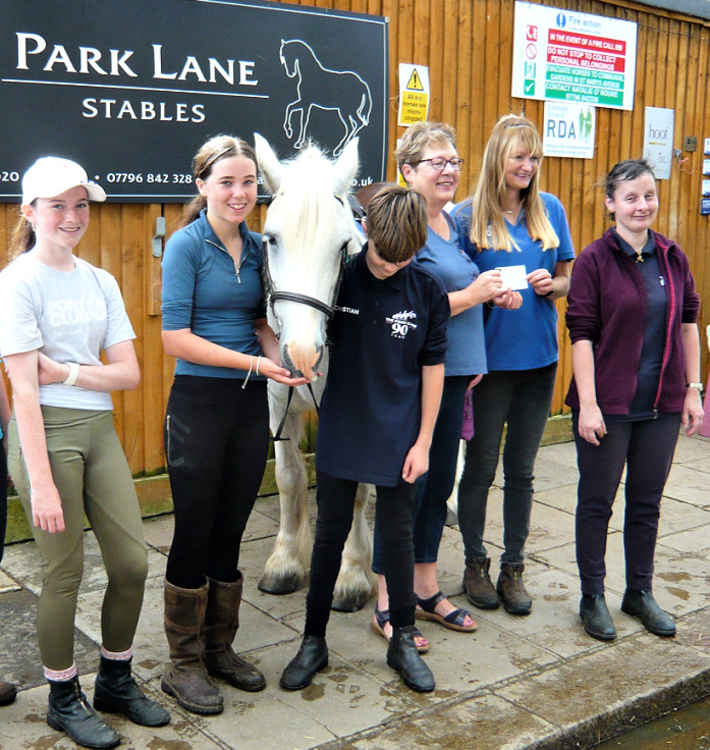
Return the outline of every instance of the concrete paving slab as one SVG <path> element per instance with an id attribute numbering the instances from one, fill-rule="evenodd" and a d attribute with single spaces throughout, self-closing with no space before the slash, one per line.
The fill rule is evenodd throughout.
<path id="1" fill-rule="evenodd" d="M 496 694 L 511 701 L 557 727 L 565 739 L 564 747 L 588 747 L 617 733 L 620 725 L 642 711 L 657 711 L 662 700 L 676 700 L 679 693 L 692 684 L 694 689 L 710 688 L 710 656 L 667 639 L 644 635 L 622 640 L 609 646 L 496 690 Z M 629 695 L 637 697 L 633 702 L 629 700 Z M 619 670 L 618 665 L 623 664 L 625 669 Z"/>
<path id="2" fill-rule="evenodd" d="M 708 467 L 707 471 L 710 471 L 710 439 L 699 435 L 695 435 L 690 437 L 686 436 L 681 429 L 674 457 L 674 463 L 690 465 L 697 469 L 700 463 L 708 463 Z"/>
<path id="3" fill-rule="evenodd" d="M 21 590 L 21 585 L 19 584 L 4 571 L 0 570 L 0 594 L 10 591 L 14 591 Z"/>
<path id="4" fill-rule="evenodd" d="M 710 441 L 680 436 L 673 480 L 664 503 L 653 588 L 660 603 L 677 617 L 678 633 L 673 640 L 648 635 L 639 622 L 618 611 L 624 588 L 623 495 L 616 500 L 607 549 L 607 601 L 620 638 L 604 644 L 585 635 L 578 617 L 579 585 L 574 551 L 573 518 L 576 495 L 576 458 L 574 444 L 547 446 L 540 450 L 525 581 L 535 600 L 530 617 L 512 617 L 502 610 L 478 611 L 462 596 L 463 545 L 457 527 L 444 529 L 438 567 L 440 585 L 456 605 L 470 609 L 480 625 L 475 634 L 459 634 L 422 620 L 418 623 L 433 645 L 426 659 L 437 677 L 437 691 L 423 696 L 408 690 L 385 662 L 386 642 L 368 630 L 374 599 L 358 614 L 333 613 L 328 632 L 332 663 L 307 690 L 287 694 L 277 686 L 281 672 L 298 647 L 304 622 L 306 589 L 278 598 L 257 590 L 265 561 L 271 553 L 279 510 L 277 497 L 258 499 L 239 558 L 246 582 L 236 649 L 266 673 L 267 689 L 251 695 L 219 682 L 226 700 L 223 715 L 202 718 L 179 709 L 158 687 L 168 648 L 163 631 L 162 580 L 172 532 L 171 515 L 144 523 L 151 570 L 135 644 L 134 672 L 174 715 L 169 728 L 143 730 L 118 717 L 109 718 L 124 736 L 122 747 L 150 750 L 301 748 L 368 750 L 424 746 L 444 750 L 586 748 L 606 733 L 613 734 L 658 712 L 710 693 L 710 541 L 710 504 L 705 483 L 710 474 Z M 46 694 L 37 653 L 33 610 L 42 570 L 33 543 L 8 546 L 0 580 L 0 612 L 10 614 L 13 628 L 0 627 L 0 676 L 17 682 L 22 690 L 15 704 L 0 710 L 0 749 L 75 747 L 45 724 Z M 84 689 L 90 694 L 98 658 L 99 612 L 105 581 L 97 544 L 90 533 L 86 535 L 87 563 L 77 619 L 77 655 Z M 500 486 L 490 490 L 486 544 L 493 561 L 493 579 L 497 578 L 502 531 Z M 2 583 L 24 586 L 23 590 L 2 593 Z"/>
<path id="5" fill-rule="evenodd" d="M 33 689 L 23 690 L 15 703 L 2 709 L 2 721 L 0 725 L 0 750 L 16 750 L 20 748 L 35 750 L 72 750 L 78 747 L 62 733 L 51 729 L 45 722 L 49 688 L 44 685 Z M 99 715 L 120 734 L 122 750 L 209 750 L 224 747 L 199 730 L 193 722 L 187 721 L 169 705 L 169 700 L 155 684 L 141 685 L 149 697 L 159 702 L 173 714 L 171 724 L 158 728 L 139 727 L 121 716 L 110 714 Z M 93 697 L 93 687 L 94 675 L 86 675 L 81 681 L 82 689 L 91 703 Z"/>
<path id="6" fill-rule="evenodd" d="M 0 597 L 0 611 L 2 615 L 2 626 L 0 630 L 0 678 L 14 683 L 24 688 L 34 687 L 45 683 L 36 634 L 37 596 L 25 589 L 3 593 Z M 74 651 L 74 658 L 80 673 L 92 672 L 98 667 L 99 653 L 97 643 L 80 630 L 75 628 Z"/>
<path id="7" fill-rule="evenodd" d="M 699 559 L 710 560 L 710 525 L 704 525 L 690 530 L 678 531 L 664 535 L 661 541 L 664 546 L 695 556 Z"/>
<path id="8" fill-rule="evenodd" d="M 432 750 L 509 750 L 526 747 L 545 737 L 551 729 L 550 725 L 533 714 L 498 696 L 485 694 L 465 702 L 447 706 L 437 712 L 405 721 L 395 722 L 390 726 L 361 738 L 351 738 L 347 744 L 338 745 L 344 750 L 398 750 L 402 748 L 426 748 Z"/>
<path id="9" fill-rule="evenodd" d="M 710 511 L 710 473 L 698 470 L 689 466 L 674 464 L 671 469 L 664 491 L 664 496 L 671 497 Z"/>
<path id="10" fill-rule="evenodd" d="M 534 600 L 531 614 L 524 617 L 511 616 L 501 608 L 487 611 L 475 609 L 475 617 L 483 624 L 490 623 L 553 653 L 559 658 L 569 658 L 599 647 L 599 642 L 592 640 L 583 630 L 579 616 L 579 584 L 578 577 L 567 572 L 545 566 L 529 564 L 526 577 L 526 585 Z M 620 637 L 642 629 L 628 617 L 631 622 L 615 623 Z M 622 595 L 611 592 L 607 592 L 607 602 L 611 611 L 618 611 Z"/>

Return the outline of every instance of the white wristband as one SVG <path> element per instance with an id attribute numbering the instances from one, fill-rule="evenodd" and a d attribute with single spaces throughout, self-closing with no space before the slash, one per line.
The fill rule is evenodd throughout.
<path id="1" fill-rule="evenodd" d="M 79 376 L 80 364 L 71 362 L 67 363 L 69 368 L 69 373 L 65 380 L 61 382 L 65 385 L 74 386 Z"/>

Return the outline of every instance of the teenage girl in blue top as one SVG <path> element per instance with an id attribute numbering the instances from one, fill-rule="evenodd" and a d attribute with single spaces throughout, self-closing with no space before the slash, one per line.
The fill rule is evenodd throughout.
<path id="1" fill-rule="evenodd" d="M 172 664 L 162 679 L 162 690 L 174 696 L 185 709 L 202 714 L 219 713 L 223 707 L 222 696 L 206 674 L 218 675 L 240 689 L 259 691 L 266 685 L 262 674 L 232 651 L 242 590 L 242 576 L 238 569 L 239 544 L 264 473 L 269 438 L 266 377 L 297 386 L 306 380 L 289 378 L 289 371 L 281 367 L 277 338 L 266 322 L 261 276 L 262 253 L 260 236 L 248 230 L 245 220 L 255 206 L 257 194 L 257 162 L 252 147 L 241 139 L 222 135 L 208 140 L 193 158 L 193 172 L 199 195 L 186 209 L 185 225 L 168 240 L 163 261 L 162 312 L 162 340 L 166 353 L 178 359 L 167 408 L 164 440 L 175 513 L 175 530 L 167 565 L 165 585 L 165 626 Z"/>
<path id="2" fill-rule="evenodd" d="M 467 447 L 465 467 L 459 490 L 458 511 L 466 558 L 464 585 L 469 601 L 481 608 L 496 608 L 500 597 L 508 613 L 529 614 L 532 603 L 522 581 L 524 547 L 529 530 L 534 463 L 549 412 L 558 358 L 556 300 L 567 294 L 573 249 L 564 209 L 556 197 L 538 190 L 542 150 L 539 136 L 532 122 L 523 116 L 506 115 L 494 127 L 485 150 L 482 168 L 473 198 L 456 207 L 455 216 L 480 271 L 524 264 L 528 287 L 521 290 L 523 304 L 519 311 L 490 308 L 484 327 L 489 372 L 474 392 L 475 435 Z M 490 562 L 483 543 L 487 497 L 496 471 L 503 428 L 506 422 L 508 427 L 503 455 L 505 480 L 504 493 L 504 549 L 497 589 L 493 588 L 488 573 Z"/>

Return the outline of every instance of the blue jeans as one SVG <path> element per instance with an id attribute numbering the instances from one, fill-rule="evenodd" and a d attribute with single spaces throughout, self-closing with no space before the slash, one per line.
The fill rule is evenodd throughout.
<path id="1" fill-rule="evenodd" d="M 459 487 L 458 504 L 459 526 L 463 537 L 466 562 L 479 561 L 488 557 L 483 542 L 488 494 L 494 479 L 499 457 L 501 438 L 506 421 L 508 426 L 503 453 L 504 483 L 503 515 L 504 519 L 504 552 L 500 559 L 506 563 L 519 563 L 523 561 L 523 551 L 528 535 L 533 492 L 534 464 L 549 413 L 553 391 L 557 362 L 541 368 L 519 371 L 491 371 L 473 391 L 474 409 L 476 423 L 475 434 L 467 446 L 465 466 Z"/>
<path id="2" fill-rule="evenodd" d="M 572 418 L 580 474 L 576 515 L 576 553 L 583 594 L 600 594 L 604 592 L 605 556 L 609 519 L 623 468 L 627 465 L 624 537 L 627 588 L 635 590 L 651 590 L 661 497 L 671 466 L 680 427 L 681 414 L 661 414 L 658 418 L 632 422 L 606 421 L 607 434 L 596 447 L 579 436 L 577 426 L 578 412 Z"/>
<path id="3" fill-rule="evenodd" d="M 436 562 L 441 538 L 447 514 L 446 502 L 452 491 L 455 478 L 459 442 L 461 434 L 465 391 L 471 375 L 445 377 L 441 404 L 433 436 L 429 460 L 429 472 L 416 481 L 417 506 L 414 530 L 414 551 L 416 563 Z M 375 523 L 372 570 L 379 574 L 384 572 L 384 554 L 382 536 Z"/>

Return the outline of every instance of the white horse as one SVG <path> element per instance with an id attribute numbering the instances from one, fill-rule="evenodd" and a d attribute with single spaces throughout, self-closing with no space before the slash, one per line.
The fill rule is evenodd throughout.
<path id="1" fill-rule="evenodd" d="M 332 161 L 312 144 L 291 161 L 281 163 L 265 139 L 255 133 L 256 153 L 266 184 L 274 197 L 267 211 L 264 229 L 265 271 L 270 323 L 279 336 L 282 361 L 285 367 L 311 378 L 318 372 L 326 373 L 327 367 L 326 323 L 333 310 L 343 264 L 347 255 L 359 251 L 362 241 L 348 203 L 348 196 L 358 169 L 357 139 L 351 140 L 337 160 Z M 288 406 L 288 387 L 269 381 L 268 388 L 271 430 L 275 435 L 285 414 L 282 433 L 290 439 L 275 441 L 276 479 L 280 494 L 280 527 L 272 553 L 267 562 L 258 588 L 269 593 L 284 594 L 293 592 L 305 582 L 312 549 L 308 512 L 307 474 L 299 446 L 303 431 L 303 413 L 314 405 L 305 385 L 296 389 Z M 361 484 L 356 500 L 354 521 L 345 547 L 332 608 L 347 611 L 361 609 L 373 591 L 373 577 L 370 571 L 371 547 L 370 532 L 364 516 L 364 505 L 369 489 Z M 325 379 L 321 376 L 312 384 L 315 397 L 319 402 Z"/>
<path id="2" fill-rule="evenodd" d="M 294 113 L 300 113 L 300 125 L 294 146 L 301 149 L 308 137 L 309 122 L 314 108 L 330 111 L 335 111 L 344 129 L 344 134 L 333 150 L 335 156 L 339 155 L 347 143 L 353 139 L 361 129 L 369 124 L 372 107 L 372 97 L 368 84 L 354 71 L 329 69 L 323 66 L 310 45 L 301 39 L 281 40 L 279 56 L 288 78 L 297 78 L 296 88 L 297 98 L 286 106 L 283 128 L 288 138 L 293 138 L 292 118 Z"/>

